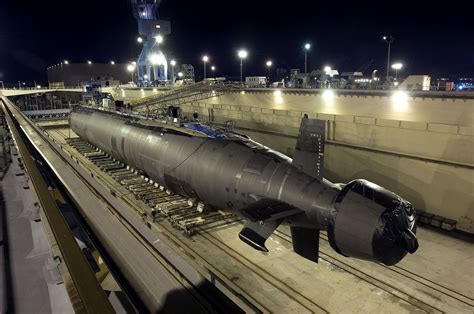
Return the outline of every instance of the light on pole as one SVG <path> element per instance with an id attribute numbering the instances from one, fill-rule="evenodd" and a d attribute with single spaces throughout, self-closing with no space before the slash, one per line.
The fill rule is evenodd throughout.
<path id="1" fill-rule="evenodd" d="M 175 60 L 171 60 L 170 62 L 171 68 L 171 80 L 173 84 L 174 82 L 174 68 L 176 64 L 176 61 Z"/>
<path id="2" fill-rule="evenodd" d="M 137 37 L 137 42 L 139 43 L 143 43 L 143 38 L 141 37 Z"/>
<path id="3" fill-rule="evenodd" d="M 211 66 L 212 74 L 213 72 L 213 76 L 215 79 L 215 73 L 216 67 L 215 66 Z"/>
<path id="4" fill-rule="evenodd" d="M 129 64 L 127 67 L 127 72 L 128 70 L 131 74 L 132 83 L 134 83 L 134 76 L 135 66 L 133 64 Z"/>
<path id="5" fill-rule="evenodd" d="M 155 38 L 157 43 L 160 44 L 162 43 L 164 39 L 162 35 L 157 35 Z"/>
<path id="6" fill-rule="evenodd" d="M 266 61 L 267 72 L 267 76 L 270 81 L 270 71 L 272 64 L 273 64 L 271 60 L 267 60 L 269 61 Z"/>
<path id="7" fill-rule="evenodd" d="M 238 56 L 240 59 L 240 82 L 242 85 L 243 81 L 243 60 L 248 57 L 248 52 L 246 50 L 242 49 L 238 51 Z"/>
<path id="8" fill-rule="evenodd" d="M 394 41 L 396 39 L 392 36 L 390 35 L 388 36 L 383 36 L 383 38 L 382 38 L 388 45 L 387 59 L 386 76 L 387 81 L 388 79 L 389 75 L 390 57 L 391 45 Z"/>
<path id="9" fill-rule="evenodd" d="M 202 59 L 204 66 L 204 81 L 206 78 L 206 67 L 208 60 L 209 62 L 209 57 L 206 55 L 205 54 L 202 58 Z"/>
<path id="10" fill-rule="evenodd" d="M 304 46 L 305 56 L 305 73 L 307 73 L 307 53 L 311 47 L 312 46 L 308 43 L 307 42 Z"/>
<path id="11" fill-rule="evenodd" d="M 398 72 L 398 71 L 402 69 L 403 65 L 402 63 L 396 63 L 392 64 L 392 69 L 396 70 L 395 71 L 395 80 L 397 80 Z"/>

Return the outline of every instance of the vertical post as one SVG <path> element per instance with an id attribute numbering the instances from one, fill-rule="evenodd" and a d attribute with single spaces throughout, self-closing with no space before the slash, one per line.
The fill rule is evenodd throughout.
<path id="1" fill-rule="evenodd" d="M 307 51 L 305 48 L 305 68 L 304 66 L 305 72 L 303 73 L 307 73 Z"/>
<path id="2" fill-rule="evenodd" d="M 386 77 L 388 80 L 389 74 L 390 58 L 391 41 L 389 39 L 388 46 L 387 63 Z"/>
<path id="3" fill-rule="evenodd" d="M 204 61 L 204 81 L 206 78 L 206 61 Z"/>
<path id="4" fill-rule="evenodd" d="M 243 58 L 241 58 L 240 67 L 240 73 L 241 71 L 240 75 L 241 73 L 240 78 L 240 82 L 242 86 L 243 82 Z"/>

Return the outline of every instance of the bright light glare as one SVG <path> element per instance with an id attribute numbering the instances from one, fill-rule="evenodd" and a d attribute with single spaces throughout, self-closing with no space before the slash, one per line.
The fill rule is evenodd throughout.
<path id="1" fill-rule="evenodd" d="M 65 65 L 69 64 L 69 61 L 68 60 L 64 60 L 64 64 L 67 64 Z"/>
<path id="2" fill-rule="evenodd" d="M 155 37 L 157 43 L 159 43 L 159 44 L 163 42 L 163 36 L 159 35 Z"/>
<path id="3" fill-rule="evenodd" d="M 115 61 L 112 61 L 110 62 L 112 66 L 113 65 L 115 64 Z"/>
<path id="4" fill-rule="evenodd" d="M 322 95 L 323 99 L 327 101 L 333 100 L 335 96 L 334 92 L 331 90 L 325 90 Z"/>
<path id="5" fill-rule="evenodd" d="M 211 66 L 211 70 L 214 71 L 216 70 L 216 67 L 215 66 Z"/>
<path id="6" fill-rule="evenodd" d="M 149 59 L 153 65 L 160 65 L 165 63 L 165 59 L 163 54 L 156 54 L 156 53 L 149 56 Z"/>
<path id="7" fill-rule="evenodd" d="M 184 75 L 182 72 L 178 72 L 178 77 L 182 78 Z"/>
<path id="8" fill-rule="evenodd" d="M 175 60 L 171 60 L 170 64 L 172 65 L 170 66 L 175 66 L 176 65 L 176 61 Z"/>
<path id="9" fill-rule="evenodd" d="M 127 69 L 129 72 L 133 72 L 135 70 L 135 66 L 131 64 L 130 63 L 127 67 Z"/>
<path id="10" fill-rule="evenodd" d="M 402 63 L 394 63 L 396 64 L 392 64 L 392 68 L 396 70 L 398 70 L 402 69 L 403 65 Z"/>
<path id="11" fill-rule="evenodd" d="M 146 80 L 148 79 L 148 75 L 145 74 L 144 77 L 145 81 Z"/>
<path id="12" fill-rule="evenodd" d="M 311 48 L 311 45 L 308 43 L 306 43 L 304 47 L 307 51 L 308 50 Z"/>
<path id="13" fill-rule="evenodd" d="M 283 104 L 283 99 L 281 90 L 276 90 L 273 92 L 274 98 L 275 103 L 280 105 Z"/>
<path id="14" fill-rule="evenodd" d="M 239 50 L 238 53 L 238 57 L 242 59 L 243 59 L 247 58 L 248 54 L 248 52 L 247 51 L 242 49 L 243 50 Z"/>
<path id="15" fill-rule="evenodd" d="M 157 92 L 157 89 L 155 88 L 154 87 L 153 92 Z"/>
<path id="16" fill-rule="evenodd" d="M 86 62 L 90 65 L 91 63 L 92 65 L 92 61 L 89 60 L 89 61 Z"/>
<path id="17" fill-rule="evenodd" d="M 41 85 L 37 85 L 37 88 L 40 89 L 41 87 Z"/>
<path id="18" fill-rule="evenodd" d="M 266 62 L 266 66 L 269 67 L 273 66 L 272 65 L 272 61 L 270 60 L 269 60 Z"/>
<path id="19" fill-rule="evenodd" d="M 330 71 L 332 70 L 330 66 L 326 66 L 324 67 L 324 71 L 327 75 L 328 72 L 332 72 Z"/>
<path id="20" fill-rule="evenodd" d="M 404 91 L 396 91 L 392 96 L 391 98 L 393 106 L 395 111 L 406 111 L 408 108 L 408 94 Z"/>
<path id="21" fill-rule="evenodd" d="M 209 61 L 209 57 L 206 55 L 202 57 L 202 61 L 204 62 L 208 62 Z"/>
<path id="22" fill-rule="evenodd" d="M 138 43 L 142 43 L 143 42 L 143 38 L 142 37 L 138 37 L 137 40 Z"/>

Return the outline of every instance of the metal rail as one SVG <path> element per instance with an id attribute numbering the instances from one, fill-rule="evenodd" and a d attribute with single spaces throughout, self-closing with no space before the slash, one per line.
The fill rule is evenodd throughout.
<path id="1" fill-rule="evenodd" d="M 140 171 L 136 171 L 119 161 L 113 158 L 87 142 L 79 138 L 67 139 L 68 144 L 106 173 L 112 177 L 134 195 L 135 199 L 143 201 L 150 209 L 145 211 L 153 223 L 159 217 L 165 217 L 171 224 L 175 228 L 190 236 L 194 234 L 197 228 L 219 221 L 233 217 L 231 213 L 221 211 L 213 212 L 206 211 L 204 205 L 199 203 L 195 203 L 179 195 L 172 193 L 143 175 Z"/>
<path id="2" fill-rule="evenodd" d="M 169 106 L 177 106 L 202 100 L 220 96 L 227 93 L 240 90 L 240 86 L 233 83 L 227 83 L 216 81 L 204 81 L 191 85 L 175 89 L 163 94 L 150 96 L 145 98 L 140 99 L 131 104 L 136 111 L 145 111 L 148 113 L 156 113 Z"/>
<path id="3" fill-rule="evenodd" d="M 82 302 L 82 310 L 88 313 L 115 313 L 109 301 L 107 296 L 89 265 L 87 260 L 80 249 L 75 239 L 59 209 L 56 203 L 49 192 L 48 188 L 33 160 L 29 158 L 30 154 L 19 130 L 13 120 L 13 116 L 2 101 L 2 107 L 6 119 L 15 140 L 24 163 L 36 192 L 42 207 L 50 225 L 63 258 L 71 276 L 72 280 Z"/>

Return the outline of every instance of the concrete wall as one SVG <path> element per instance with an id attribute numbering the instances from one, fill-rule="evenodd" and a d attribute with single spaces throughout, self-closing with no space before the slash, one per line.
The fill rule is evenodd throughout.
<path id="1" fill-rule="evenodd" d="M 202 102 L 182 106 L 185 114 L 200 113 L 203 119 L 211 118 L 217 123 L 223 123 L 227 120 L 234 120 L 242 132 L 261 142 L 286 154 L 292 155 L 301 117 L 305 112 L 311 117 L 327 120 L 327 133 L 328 141 L 325 159 L 325 174 L 330 180 L 344 182 L 357 178 L 366 178 L 390 189 L 409 199 L 416 207 L 432 213 L 457 220 L 464 216 L 474 220 L 474 99 L 408 98 L 401 112 L 390 96 L 334 96 L 330 106 L 322 95 L 280 95 L 285 101 L 277 103 L 273 94 L 247 92 L 243 94 L 232 94 Z"/>

